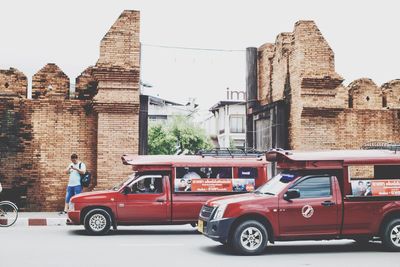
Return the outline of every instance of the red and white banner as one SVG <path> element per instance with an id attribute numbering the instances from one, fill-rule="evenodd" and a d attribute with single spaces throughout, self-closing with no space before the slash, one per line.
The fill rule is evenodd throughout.
<path id="1" fill-rule="evenodd" d="M 358 196 L 400 196 L 400 180 L 391 180 L 355 180 L 351 181 L 353 195 Z"/>

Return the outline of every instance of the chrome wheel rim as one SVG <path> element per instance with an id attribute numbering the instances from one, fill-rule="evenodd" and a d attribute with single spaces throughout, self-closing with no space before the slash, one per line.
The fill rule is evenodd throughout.
<path id="1" fill-rule="evenodd" d="M 241 244 L 241 245 L 248 250 L 252 251 L 257 249 L 261 246 L 263 239 L 263 238 L 262 234 L 260 230 L 254 227 L 249 227 L 242 231 L 240 238 Z"/>
<path id="2" fill-rule="evenodd" d="M 400 225 L 395 225 L 397 226 L 393 227 L 390 233 L 390 239 L 393 244 L 397 247 L 400 247 Z"/>
<path id="3" fill-rule="evenodd" d="M 107 222 L 106 223 L 106 218 L 104 215 L 100 214 L 94 214 L 94 215 L 90 217 L 89 224 L 91 229 L 96 232 L 99 232 L 105 229 Z"/>

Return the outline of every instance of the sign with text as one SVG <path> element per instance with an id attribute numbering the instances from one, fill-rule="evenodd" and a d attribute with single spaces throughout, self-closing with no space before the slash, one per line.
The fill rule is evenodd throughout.
<path id="1" fill-rule="evenodd" d="M 192 188 L 192 192 L 232 192 L 232 187 L 233 187 L 232 183 L 232 179 L 220 179 L 207 178 L 203 179 L 192 179 L 192 185 L 191 183 Z"/>
<path id="2" fill-rule="evenodd" d="M 400 180 L 391 180 L 356 180 L 351 182 L 353 195 L 358 196 L 400 196 Z"/>

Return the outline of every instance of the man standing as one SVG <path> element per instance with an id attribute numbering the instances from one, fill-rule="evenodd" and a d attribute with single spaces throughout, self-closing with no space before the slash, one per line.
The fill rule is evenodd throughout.
<path id="1" fill-rule="evenodd" d="M 72 163 L 66 168 L 65 173 L 70 175 L 69 176 L 69 180 L 66 194 L 64 211 L 60 212 L 62 214 L 68 213 L 67 212 L 69 208 L 69 203 L 72 196 L 76 195 L 82 192 L 81 179 L 81 174 L 85 174 L 86 170 L 86 167 L 84 163 L 78 161 L 78 155 L 74 153 L 74 154 L 71 155 L 71 161 Z"/>

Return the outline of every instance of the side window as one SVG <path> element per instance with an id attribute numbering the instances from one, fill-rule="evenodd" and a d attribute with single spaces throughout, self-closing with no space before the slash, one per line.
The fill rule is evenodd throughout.
<path id="1" fill-rule="evenodd" d="M 251 167 L 239 167 L 238 170 L 238 178 L 245 178 L 254 179 L 258 177 L 258 172 L 257 168 Z"/>
<path id="2" fill-rule="evenodd" d="M 231 167 L 176 167 L 176 176 L 174 186 L 175 186 L 174 191 L 177 192 L 231 192 L 232 188 L 233 168 Z"/>
<path id="3" fill-rule="evenodd" d="M 255 180 L 256 180 L 258 176 L 258 172 L 257 168 L 251 167 L 238 167 L 237 172 L 237 176 L 233 181 L 233 186 L 232 191 L 235 192 L 250 192 L 254 191 L 255 187 Z"/>
<path id="4" fill-rule="evenodd" d="M 351 184 L 352 196 L 362 197 L 375 196 L 400 196 L 400 165 L 354 165 L 348 167 L 348 173 L 349 181 Z"/>
<path id="5" fill-rule="evenodd" d="M 163 188 L 162 177 L 151 177 L 147 176 L 147 177 L 140 178 L 135 181 L 131 184 L 132 194 L 159 194 L 163 192 Z"/>
<path id="6" fill-rule="evenodd" d="M 331 178 L 329 177 L 313 177 L 304 180 L 292 187 L 294 189 L 298 189 L 300 192 L 300 198 L 315 198 L 328 197 L 332 195 L 331 188 Z"/>

